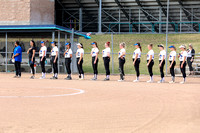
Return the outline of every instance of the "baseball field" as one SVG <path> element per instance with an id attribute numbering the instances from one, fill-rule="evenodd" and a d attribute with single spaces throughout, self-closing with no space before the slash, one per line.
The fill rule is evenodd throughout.
<path id="1" fill-rule="evenodd" d="M 145 83 L 150 77 L 142 75 L 140 83 L 132 83 L 136 76 L 132 75 L 126 76 L 125 82 L 117 82 L 120 76 L 111 76 L 111 81 L 106 82 L 101 80 L 103 80 L 105 75 L 100 75 L 97 81 L 91 81 L 92 75 L 86 75 L 85 80 L 79 81 L 77 75 L 73 75 L 73 81 L 67 81 L 63 79 L 66 75 L 59 75 L 59 80 L 52 80 L 48 79 L 53 75 L 47 75 L 47 79 L 41 80 L 40 81 L 38 73 L 35 80 L 29 79 L 30 74 L 22 74 L 22 78 L 13 79 L 14 74 L 10 74 L 0 73 L 0 119 L 0 133 L 199 133 L 200 129 L 200 82 L 198 77 L 188 77 L 186 85 L 177 83 L 182 80 L 181 77 L 177 77 L 175 85 L 166 83 L 161 84 L 153 83 Z M 155 81 L 159 80 L 161 77 L 155 76 Z M 170 77 L 166 77 L 166 81 L 170 81 Z"/>

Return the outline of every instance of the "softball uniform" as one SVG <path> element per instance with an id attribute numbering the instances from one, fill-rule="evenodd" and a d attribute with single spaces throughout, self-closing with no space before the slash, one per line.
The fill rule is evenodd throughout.
<path id="1" fill-rule="evenodd" d="M 163 79 L 164 78 L 164 72 L 163 69 L 164 69 L 164 65 L 165 65 L 166 51 L 165 50 L 160 51 L 160 53 L 159 53 L 159 65 L 161 63 L 161 66 L 160 66 L 161 82 L 163 82 L 164 79 Z M 162 62 L 162 63 L 161 63 Z"/>
<path id="2" fill-rule="evenodd" d="M 176 65 L 176 51 L 171 51 L 169 57 L 169 61 L 171 66 L 170 71 L 170 73 L 172 77 L 172 82 L 175 82 L 175 75 L 174 68 Z M 173 60 L 174 57 L 174 62 Z"/>
<path id="3" fill-rule="evenodd" d="M 118 56 L 119 62 L 119 66 L 120 76 L 120 80 L 124 80 L 124 75 L 125 77 L 124 71 L 125 57 L 126 56 L 122 54 L 126 54 L 126 52 L 125 48 L 122 48 L 119 52 Z M 122 55 L 123 55 L 123 56 L 122 57 Z"/>
<path id="4" fill-rule="evenodd" d="M 84 77 L 84 72 L 82 67 L 83 63 L 83 56 L 80 62 L 79 64 L 79 61 L 82 53 L 84 56 L 84 50 L 85 49 L 81 48 L 77 50 L 76 59 L 77 57 L 77 66 L 79 74 L 79 78 L 83 79 Z"/>
<path id="5" fill-rule="evenodd" d="M 51 52 L 51 58 L 53 65 L 54 78 L 57 79 L 58 73 L 58 55 L 56 58 L 56 53 L 58 53 L 58 51 L 59 51 L 57 46 L 54 46 Z M 55 61 L 55 62 L 54 63 L 54 61 Z"/>
<path id="6" fill-rule="evenodd" d="M 96 63 L 94 63 L 97 55 L 99 53 L 99 49 L 96 47 L 97 48 L 92 48 L 91 55 L 92 53 L 92 65 L 94 73 L 94 79 L 96 80 L 97 79 L 98 71 L 98 63 L 99 59 L 97 57 Z"/>
<path id="7" fill-rule="evenodd" d="M 180 63 L 180 67 L 182 75 L 183 75 L 184 81 L 186 77 L 186 68 L 185 70 L 186 66 L 187 55 L 188 55 L 186 51 L 181 51 L 179 59 Z M 186 59 L 184 63 L 183 60 L 184 62 L 184 57 L 186 57 Z M 183 67 L 181 68 L 182 63 L 183 63 Z"/>
<path id="8" fill-rule="evenodd" d="M 154 52 L 155 51 L 151 50 L 147 53 L 147 64 L 149 61 L 151 55 L 152 57 L 152 59 L 148 66 L 149 76 L 150 74 L 151 80 L 152 81 L 153 81 L 153 77 L 152 79 L 153 75 L 153 71 L 152 68 L 153 70 L 154 60 Z"/>
<path id="9" fill-rule="evenodd" d="M 69 76 L 65 79 L 69 79 L 67 80 L 71 79 L 71 56 L 69 56 L 73 54 L 73 53 L 71 49 L 72 48 L 68 49 L 67 48 L 65 55 L 65 64 L 68 75 Z"/>
<path id="10" fill-rule="evenodd" d="M 39 53 L 40 61 L 42 72 L 42 77 L 40 78 L 45 78 L 45 71 L 46 73 L 45 68 L 46 54 L 47 50 L 46 46 L 42 46 Z"/>
<path id="11" fill-rule="evenodd" d="M 103 50 L 103 55 L 104 65 L 106 72 L 106 79 L 104 80 L 109 80 L 110 72 L 109 65 L 110 61 L 110 57 L 107 55 L 110 54 L 110 50 L 111 51 L 109 47 L 107 47 L 107 48 Z"/>
<path id="12" fill-rule="evenodd" d="M 136 71 L 137 79 L 136 79 L 137 81 L 139 80 L 139 76 L 140 76 L 139 65 L 140 65 L 141 51 L 140 48 L 138 48 L 134 51 L 132 59 L 133 58 L 133 62 L 135 61 L 134 67 L 135 67 L 135 71 Z M 136 55 L 139 55 L 137 56 L 137 59 L 135 59 L 136 58 Z M 136 60 L 136 61 L 135 61 Z"/>

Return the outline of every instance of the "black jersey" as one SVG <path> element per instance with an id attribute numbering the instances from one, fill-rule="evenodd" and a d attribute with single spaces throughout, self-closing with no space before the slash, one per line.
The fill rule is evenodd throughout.
<path id="1" fill-rule="evenodd" d="M 33 54 L 33 50 L 37 50 L 35 49 L 37 48 L 33 47 L 29 50 L 29 59 L 32 59 Z M 34 56 L 34 58 L 35 58 L 35 57 Z"/>

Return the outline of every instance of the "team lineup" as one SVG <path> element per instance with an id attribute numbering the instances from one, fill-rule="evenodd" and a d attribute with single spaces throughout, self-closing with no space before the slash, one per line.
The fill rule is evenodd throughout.
<path id="1" fill-rule="evenodd" d="M 165 76 L 164 72 L 164 68 L 167 58 L 170 64 L 169 68 L 172 79 L 168 83 L 175 83 L 175 73 L 174 68 L 175 70 L 177 52 L 176 51 L 176 47 L 173 45 L 169 47 L 171 51 L 168 58 L 166 55 L 165 47 L 161 44 L 156 46 L 160 49 L 159 58 L 159 64 L 161 79 L 157 83 L 165 83 L 164 75 Z M 190 43 L 187 51 L 185 45 L 181 45 L 179 48 L 181 51 L 178 55 L 180 63 L 180 68 L 183 78 L 183 79 L 180 83 L 182 84 L 186 82 L 186 65 L 188 64 L 191 75 L 193 71 L 192 64 L 194 59 L 195 51 Z M 20 78 L 21 76 L 22 49 L 20 46 L 19 41 L 16 41 L 14 50 L 12 60 L 15 66 L 16 74 L 13 78 Z M 141 44 L 139 43 L 134 44 L 135 50 L 132 57 L 136 73 L 136 78 L 133 82 L 140 82 L 140 65 L 142 50 Z M 126 61 L 125 59 L 126 53 L 126 45 L 124 41 L 118 45 L 120 50 L 118 54 L 119 66 L 120 78 L 118 81 L 120 82 L 125 80 L 124 65 Z M 99 53 L 100 53 L 97 42 L 92 42 L 91 44 L 92 48 L 91 52 L 93 72 L 94 72 L 94 77 L 90 80 L 97 80 L 98 72 Z M 53 68 L 53 77 L 50 79 L 58 79 L 58 58 L 59 50 L 57 44 L 54 40 L 51 44 L 52 48 L 51 53 L 51 60 Z M 76 61 L 80 80 L 84 80 L 83 60 L 84 56 L 84 51 L 83 44 L 79 43 L 77 45 L 76 57 Z M 110 67 L 109 69 L 111 51 L 110 46 L 110 42 L 105 42 L 105 48 L 102 52 L 103 62 L 104 60 L 104 65 L 106 73 L 106 77 L 104 81 L 110 81 Z M 71 43 L 66 43 L 65 45 L 66 49 L 64 53 L 65 61 L 65 65 L 68 76 L 64 79 L 68 80 L 72 80 L 71 71 L 71 65 L 73 52 L 71 49 Z M 149 73 L 150 79 L 146 82 L 151 83 L 155 82 L 153 79 L 154 53 L 153 48 L 153 44 L 149 44 L 147 47 L 149 51 L 148 50 L 147 57 L 147 68 Z M 27 52 L 29 58 L 29 62 L 32 73 L 31 79 L 35 79 L 35 71 L 34 66 L 35 62 L 36 46 L 35 42 L 32 39 L 30 42 L 30 47 Z M 46 74 L 45 65 L 46 58 L 47 54 L 47 48 L 44 41 L 41 41 L 41 47 L 39 51 L 40 65 L 41 65 L 42 75 L 39 79 L 45 79 Z"/>

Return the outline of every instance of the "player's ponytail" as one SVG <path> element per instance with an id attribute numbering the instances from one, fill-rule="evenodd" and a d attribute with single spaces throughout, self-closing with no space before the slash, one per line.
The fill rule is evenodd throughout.
<path id="1" fill-rule="evenodd" d="M 110 42 L 106 42 L 107 46 L 110 47 Z"/>
<path id="2" fill-rule="evenodd" d="M 176 47 L 173 45 L 171 46 L 173 46 L 175 51 L 176 51 Z"/>
<path id="3" fill-rule="evenodd" d="M 97 42 L 94 42 L 97 48 L 98 48 L 98 46 Z"/>
<path id="4" fill-rule="evenodd" d="M 83 48 L 83 44 L 81 42 L 80 45 L 81 43 L 81 48 Z"/>
<path id="5" fill-rule="evenodd" d="M 69 43 L 69 50 L 71 47 L 71 43 Z"/>
<path id="6" fill-rule="evenodd" d="M 33 40 L 30 41 L 33 43 L 33 47 L 36 47 L 35 41 Z"/>
<path id="7" fill-rule="evenodd" d="M 126 45 L 125 42 L 124 42 L 120 43 L 120 44 L 124 49 Z"/>
<path id="8" fill-rule="evenodd" d="M 140 48 L 141 53 L 142 52 L 142 48 L 140 43 L 139 42 L 137 43 L 139 48 Z"/>

